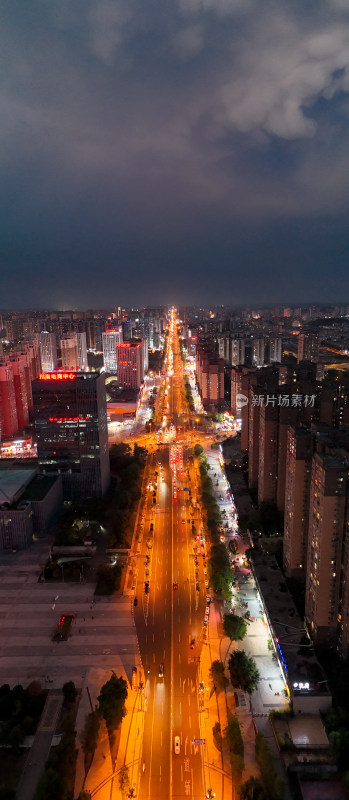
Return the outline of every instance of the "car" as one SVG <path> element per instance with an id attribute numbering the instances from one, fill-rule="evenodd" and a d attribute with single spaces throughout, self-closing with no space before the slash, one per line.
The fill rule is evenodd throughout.
<path id="1" fill-rule="evenodd" d="M 150 531 L 153 531 L 154 527 L 153 523 L 150 523 Z"/>
<path id="2" fill-rule="evenodd" d="M 194 637 L 192 637 L 190 643 L 190 649 L 194 649 L 196 641 L 196 638 Z"/>
<path id="3" fill-rule="evenodd" d="M 159 670 L 158 674 L 159 678 L 163 678 L 164 674 L 164 665 L 161 663 L 159 666 Z"/>
<path id="4" fill-rule="evenodd" d="M 182 524 L 183 526 L 185 524 L 185 520 L 183 518 L 181 522 Z"/>
<path id="5" fill-rule="evenodd" d="M 175 754 L 180 754 L 180 738 L 179 736 L 175 736 L 174 739 L 174 748 Z"/>
<path id="6" fill-rule="evenodd" d="M 203 626 L 207 627 L 208 623 L 208 619 L 209 618 L 205 617 L 202 622 Z"/>
<path id="7" fill-rule="evenodd" d="M 178 582 L 174 582 L 173 585 L 173 589 L 176 590 L 178 589 Z"/>
<path id="8" fill-rule="evenodd" d="M 205 609 L 205 616 L 209 616 L 210 612 L 210 607 L 208 604 Z"/>
<path id="9" fill-rule="evenodd" d="M 145 594 L 148 594 L 150 590 L 149 581 L 146 581 L 144 585 L 144 588 Z"/>
<path id="10" fill-rule="evenodd" d="M 208 606 L 211 602 L 211 597 L 210 595 L 206 595 L 206 603 Z"/>
<path id="11" fill-rule="evenodd" d="M 135 597 L 133 603 L 134 606 L 137 606 L 138 604 L 138 599 L 139 598 Z"/>
<path id="12" fill-rule="evenodd" d="M 199 591 L 200 590 L 199 583 L 197 580 L 196 585 L 196 591 Z"/>

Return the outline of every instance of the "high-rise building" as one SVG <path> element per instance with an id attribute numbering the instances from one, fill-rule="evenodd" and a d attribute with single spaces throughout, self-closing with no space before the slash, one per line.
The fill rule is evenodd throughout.
<path id="1" fill-rule="evenodd" d="M 110 480 L 105 382 L 104 375 L 93 373 L 71 372 L 42 373 L 33 383 L 34 413 L 39 465 L 43 472 L 62 473 L 64 498 L 71 500 L 104 496 Z"/>
<path id="2" fill-rule="evenodd" d="M 131 389 L 138 390 L 144 378 L 144 350 L 141 341 L 131 340 L 117 344 L 117 366 L 118 382 L 120 386 L 126 389 Z"/>
<path id="3" fill-rule="evenodd" d="M 258 503 L 267 502 L 276 502 L 277 492 L 277 475 L 278 453 L 278 406 L 268 403 L 268 395 L 266 401 L 259 408 L 259 460 L 258 483 Z"/>
<path id="4" fill-rule="evenodd" d="M 69 332 L 65 337 L 61 339 L 62 369 L 66 371 L 75 371 L 77 370 L 86 371 L 88 367 L 87 357 L 86 332 L 73 331 L 75 332 Z"/>
<path id="5" fill-rule="evenodd" d="M 231 339 L 231 362 L 232 366 L 244 365 L 245 361 L 245 343 L 244 339 Z"/>
<path id="6" fill-rule="evenodd" d="M 56 336 L 55 332 L 41 331 L 38 335 L 38 339 L 39 343 L 41 360 L 41 367 L 43 372 L 51 372 L 57 370 L 58 363 L 57 354 L 57 349 Z"/>
<path id="7" fill-rule="evenodd" d="M 23 430 L 29 423 L 29 414 L 26 377 L 27 359 L 25 354 L 15 353 L 9 357 L 13 370 L 15 394 L 16 406 L 17 414 L 18 430 Z"/>
<path id="8" fill-rule="evenodd" d="M 341 594 L 343 545 L 348 533 L 348 488 L 349 474 L 348 453 L 345 457 L 339 453 L 315 453 L 312 460 L 310 495 L 306 587 L 305 602 L 305 614 L 311 636 L 316 643 L 331 644 L 337 641 Z"/>
<path id="9" fill-rule="evenodd" d="M 311 428 L 290 425 L 288 429 L 286 464 L 285 497 L 283 553 L 284 570 L 288 576 L 305 576 L 306 572 L 307 556 L 308 525 L 311 462 L 313 449 Z"/>
<path id="10" fill-rule="evenodd" d="M 196 349 L 196 377 L 202 402 L 205 407 L 218 411 L 222 409 L 224 404 L 224 361 L 203 344 L 199 344 Z"/>
<path id="11" fill-rule="evenodd" d="M 298 340 L 298 354 L 297 359 L 298 363 L 304 361 L 317 362 L 319 358 L 319 339 L 317 333 L 308 332 L 299 333 Z"/>
<path id="12" fill-rule="evenodd" d="M 252 356 L 252 360 L 253 366 L 260 367 L 264 366 L 265 358 L 265 342 L 264 338 L 253 338 Z"/>
<path id="13" fill-rule="evenodd" d="M 269 362 L 272 363 L 276 362 L 280 364 L 282 357 L 282 339 L 279 337 L 269 339 L 268 348 L 269 346 Z"/>
<path id="14" fill-rule="evenodd" d="M 0 366 L 0 409 L 1 439 L 12 438 L 18 431 L 18 422 L 15 390 L 13 364 L 8 359 L 4 359 Z"/>
<path id="15" fill-rule="evenodd" d="M 102 336 L 103 356 L 103 363 L 106 371 L 112 374 L 117 374 L 117 346 L 122 340 L 122 329 L 121 327 L 117 329 L 109 329 L 103 332 Z"/>

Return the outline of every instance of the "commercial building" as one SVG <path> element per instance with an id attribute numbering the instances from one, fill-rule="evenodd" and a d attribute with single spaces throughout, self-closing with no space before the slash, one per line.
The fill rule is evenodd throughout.
<path id="1" fill-rule="evenodd" d="M 13 366 L 9 359 L 4 359 L 0 364 L 0 420 L 1 430 L 0 434 L 2 440 L 13 437 L 18 432 L 18 420 L 17 413 Z"/>
<path id="2" fill-rule="evenodd" d="M 0 469 L 0 551 L 6 550 L 23 549 L 30 545 L 34 537 L 40 537 L 47 533 L 50 525 L 55 518 L 63 510 L 62 476 L 45 476 L 37 474 L 37 469 L 20 470 L 16 469 Z"/>
<path id="3" fill-rule="evenodd" d="M 122 388 L 138 390 L 144 378 L 144 347 L 142 341 L 136 340 L 121 342 L 117 344 L 117 365 L 118 383 Z"/>
<path id="4" fill-rule="evenodd" d="M 103 496 L 108 488 L 110 477 L 107 426 L 107 416 L 105 383 L 104 374 L 73 372 L 56 372 L 54 373 L 43 373 L 33 383 L 34 413 L 39 465 L 42 473 L 62 473 L 64 498 L 68 500 L 76 500 Z"/>
<path id="5" fill-rule="evenodd" d="M 43 372 L 51 372 L 56 370 L 58 366 L 57 349 L 56 335 L 55 332 L 42 331 L 38 336 L 40 350 L 41 364 L 41 368 Z"/>
<path id="6" fill-rule="evenodd" d="M 103 332 L 102 336 L 103 358 L 103 364 L 106 371 L 112 374 L 117 374 L 117 345 L 122 342 L 122 329 L 120 325 L 118 329 L 109 329 Z"/>
<path id="7" fill-rule="evenodd" d="M 65 337 L 61 339 L 62 369 L 66 371 L 75 371 L 77 370 L 86 371 L 88 367 L 87 355 L 86 332 L 69 332 Z"/>

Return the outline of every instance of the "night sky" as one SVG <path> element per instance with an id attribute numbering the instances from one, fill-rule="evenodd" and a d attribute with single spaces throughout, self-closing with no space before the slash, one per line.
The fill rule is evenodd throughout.
<path id="1" fill-rule="evenodd" d="M 212 303 L 253 304 L 325 302 L 349 302 L 349 0 L 25 0 L 2 0 L 0 14 L 0 205 L 0 308 L 42 307 L 80 308 L 159 303 Z"/>

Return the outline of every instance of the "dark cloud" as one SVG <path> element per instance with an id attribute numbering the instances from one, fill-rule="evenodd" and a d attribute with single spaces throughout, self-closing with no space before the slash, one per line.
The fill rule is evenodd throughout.
<path id="1" fill-rule="evenodd" d="M 341 0 L 283 0 L 165 0 L 160 4 L 152 0 L 40 0 L 23 5 L 22 0 L 3 2 L 0 32 L 0 109 L 1 305 L 28 305 L 27 291 L 34 293 L 29 305 L 85 305 L 109 303 L 114 294 L 119 303 L 206 300 L 250 302 L 276 300 L 339 299 L 348 287 L 345 268 L 349 250 L 348 216 L 349 184 L 348 123 L 349 107 L 349 7 Z"/>

